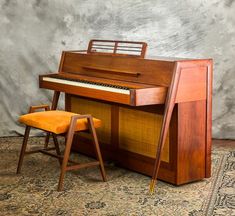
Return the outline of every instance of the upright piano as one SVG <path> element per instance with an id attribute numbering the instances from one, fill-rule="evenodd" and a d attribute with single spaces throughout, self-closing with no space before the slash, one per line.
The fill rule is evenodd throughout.
<path id="1" fill-rule="evenodd" d="M 187 183 L 210 177 L 211 173 L 211 117 L 212 85 L 212 59 L 193 59 L 150 57 L 145 57 L 147 44 L 142 42 L 134 42 L 91 40 L 87 50 L 73 51 L 63 51 L 58 72 L 52 74 L 40 75 L 39 82 L 40 88 L 54 90 L 52 109 L 56 109 L 60 91 L 65 93 L 65 110 L 83 114 L 90 114 L 102 120 L 103 126 L 97 131 L 102 153 L 105 159 L 113 161 L 118 165 L 162 180 L 177 185 Z M 92 148 L 90 137 L 85 133 L 76 134 L 73 144 L 73 150 L 92 156 L 94 152 Z M 126 51 L 135 52 L 126 54 Z"/>

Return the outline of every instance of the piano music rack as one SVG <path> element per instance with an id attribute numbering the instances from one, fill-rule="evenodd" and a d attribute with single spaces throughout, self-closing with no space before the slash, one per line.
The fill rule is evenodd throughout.
<path id="1" fill-rule="evenodd" d="M 97 40 L 90 40 L 88 47 L 87 53 L 94 54 L 114 55 L 117 56 L 117 55 L 122 56 L 130 56 L 144 58 L 146 53 L 147 45 L 147 43 L 143 42 L 124 41 L 104 40 L 99 40 L 95 39 Z"/>

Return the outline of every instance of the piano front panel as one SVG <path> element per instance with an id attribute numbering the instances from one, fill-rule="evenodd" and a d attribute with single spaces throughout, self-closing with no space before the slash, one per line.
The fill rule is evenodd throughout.
<path id="1" fill-rule="evenodd" d="M 126 108 L 120 107 L 119 110 L 119 148 L 135 153 L 137 153 L 152 158 L 156 158 L 156 153 L 157 145 L 160 133 L 160 129 L 162 120 L 162 115 L 143 111 Z M 164 147 L 162 155 L 162 161 L 169 162 L 169 134 L 167 140 Z"/>
<path id="2" fill-rule="evenodd" d="M 85 54 L 69 52 L 65 52 L 64 57 L 63 63 L 61 68 L 61 72 L 71 72 L 75 74 L 90 75 L 90 76 L 99 77 L 110 79 L 110 78 L 120 80 L 152 85 L 170 86 L 175 64 L 175 62 L 171 61 L 156 60 L 144 59 L 129 57 L 124 57 L 116 56 L 114 59 L 113 56 L 103 55 L 97 55 Z M 135 72 L 136 73 L 140 74 L 135 76 Z"/>
<path id="3" fill-rule="evenodd" d="M 107 144 L 111 143 L 111 105 L 95 101 L 80 98 L 71 96 L 71 111 L 76 113 L 83 114 L 92 114 L 92 116 L 98 118 L 102 120 L 102 127 L 96 129 L 98 138 L 100 142 Z M 90 138 L 89 134 L 85 133 L 81 133 L 80 135 L 82 136 L 90 139 Z"/>
<path id="4" fill-rule="evenodd" d="M 116 149 L 115 143 L 112 143 L 112 132 L 118 134 L 119 134 L 118 142 L 117 144 L 119 149 L 138 154 L 151 158 L 156 158 L 156 153 L 157 145 L 159 137 L 162 118 L 162 114 L 153 113 L 140 110 L 131 109 L 127 107 L 116 106 L 118 111 L 117 111 L 116 115 L 120 117 L 116 120 L 119 122 L 112 122 L 111 118 L 112 114 L 112 105 L 75 96 L 71 96 L 71 111 L 76 113 L 85 114 L 91 114 L 96 117 L 102 120 L 102 127 L 97 129 L 98 138 L 101 143 L 105 145 L 109 145 Z M 162 161 L 168 163 L 170 162 L 169 149 L 169 136 L 168 134 L 166 143 L 163 150 Z M 89 135 L 85 133 L 81 134 L 81 136 L 91 139 Z M 119 130 L 117 131 L 112 131 L 112 127 L 114 124 L 118 124 L 117 128 L 113 127 L 113 130 Z"/>

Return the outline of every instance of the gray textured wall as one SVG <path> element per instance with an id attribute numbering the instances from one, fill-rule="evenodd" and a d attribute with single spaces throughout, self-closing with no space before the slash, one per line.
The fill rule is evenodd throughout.
<path id="1" fill-rule="evenodd" d="M 45 90 L 38 90 L 38 75 L 47 72 L 57 70 L 59 57 L 62 50 L 71 49 L 85 48 L 90 38 L 107 39 L 138 40 L 147 42 L 149 46 L 148 51 L 149 55 L 172 56 L 202 58 L 214 58 L 214 86 L 213 109 L 213 138 L 235 138 L 235 26 L 235 0 L 212 0 L 208 1 L 202 0 L 180 0 L 176 1 L 168 0 L 163 1 L 157 0 L 56 0 L 0 0 L 0 115 L 0 136 L 15 135 L 23 132 L 23 128 L 17 124 L 17 117 L 28 109 L 28 105 L 46 103 L 51 99 L 51 93 Z"/>

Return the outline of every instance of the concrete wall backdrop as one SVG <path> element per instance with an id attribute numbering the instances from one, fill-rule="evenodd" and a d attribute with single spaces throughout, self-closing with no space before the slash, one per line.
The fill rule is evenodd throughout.
<path id="1" fill-rule="evenodd" d="M 44 103 L 48 103 L 51 99 L 51 91 L 38 89 L 38 75 L 57 70 L 61 50 L 85 48 L 89 40 L 93 38 L 102 39 L 113 39 L 146 41 L 149 45 L 148 54 L 152 55 L 203 58 L 214 58 L 214 83 L 213 106 L 213 138 L 235 138 L 235 14 L 235 0 L 196 0 L 180 0 L 176 1 L 168 0 L 162 1 L 156 0 L 37 0 L 0 0 L 0 125 L 0 136 L 5 136 L 22 134 L 23 128 L 17 123 L 17 119 L 20 114 L 25 113 L 30 105 Z"/>

